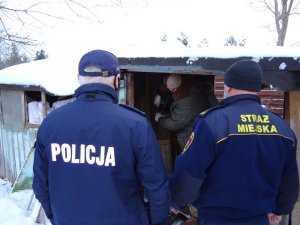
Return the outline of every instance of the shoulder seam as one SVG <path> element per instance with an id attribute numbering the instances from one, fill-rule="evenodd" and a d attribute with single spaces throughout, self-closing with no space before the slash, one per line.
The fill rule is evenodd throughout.
<path id="1" fill-rule="evenodd" d="M 199 116 L 204 117 L 213 111 L 217 109 L 224 108 L 224 106 L 220 105 L 216 105 L 218 106 L 215 106 L 204 111 L 199 114 Z"/>
<path id="2" fill-rule="evenodd" d="M 135 113 L 136 113 L 144 117 L 146 117 L 146 116 L 145 112 L 142 111 L 136 108 L 132 107 L 128 105 L 122 104 L 117 104 L 123 108 Z"/>

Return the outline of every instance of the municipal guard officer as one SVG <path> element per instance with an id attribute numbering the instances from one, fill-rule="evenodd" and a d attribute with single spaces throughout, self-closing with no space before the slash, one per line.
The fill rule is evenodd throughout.
<path id="1" fill-rule="evenodd" d="M 149 224 L 166 225 L 169 209 L 169 189 L 167 176 L 155 135 L 144 114 L 136 109 L 126 106 L 118 105 L 117 92 L 119 84 L 120 71 L 117 58 L 112 53 L 101 50 L 94 50 L 83 55 L 79 63 L 79 81 L 81 85 L 75 92 L 76 101 L 53 111 L 43 121 L 38 131 L 37 137 L 33 170 L 34 174 L 33 189 L 36 197 L 41 203 L 47 216 L 54 225 L 142 225 Z M 149 200 L 150 208 L 150 220 L 144 206 L 141 191 L 142 187 Z"/>
<path id="2" fill-rule="evenodd" d="M 262 71 L 258 63 L 250 60 L 241 60 L 232 65 L 225 73 L 225 99 L 215 107 L 200 115 L 193 126 L 193 131 L 183 153 L 177 157 L 175 171 L 170 182 L 173 212 L 191 202 L 197 208 L 200 218 L 197 224 L 206 225 L 262 225 L 277 224 L 281 219 L 281 215 L 291 213 L 298 197 L 299 183 L 296 155 L 296 145 L 297 141 L 295 135 L 282 118 L 266 110 L 261 104 L 260 98 L 255 94 L 260 91 Z"/>

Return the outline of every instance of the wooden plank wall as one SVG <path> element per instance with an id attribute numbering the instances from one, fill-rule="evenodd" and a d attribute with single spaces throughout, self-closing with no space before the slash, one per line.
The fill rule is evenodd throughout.
<path id="1" fill-rule="evenodd" d="M 299 169 L 300 169 L 300 122 L 300 91 L 291 91 L 286 95 L 286 99 L 288 103 L 286 106 L 288 108 L 287 113 L 287 117 L 288 121 L 290 124 L 290 126 L 294 131 L 298 140 L 297 151 L 298 170 Z M 299 225 L 300 223 L 300 198 L 299 198 L 294 210 L 292 214 L 292 225 Z"/>
<path id="2" fill-rule="evenodd" d="M 1 162 L 0 171 L 0 178 L 6 178 L 13 183 L 16 179 L 20 171 L 35 140 L 36 136 L 36 129 L 25 129 L 22 131 L 15 131 L 9 130 L 4 127 L 2 123 L 0 123 L 0 158 L 1 156 L 0 164 Z"/>
<path id="3" fill-rule="evenodd" d="M 284 113 L 284 93 L 279 91 L 275 91 L 268 88 L 262 90 L 259 94 L 261 98 L 263 106 L 264 104 L 268 110 L 277 114 L 283 117 Z M 219 101 L 223 99 L 224 86 L 224 82 L 223 77 L 219 76 L 215 76 L 215 93 Z"/>
<path id="4" fill-rule="evenodd" d="M 126 104 L 132 106 L 134 106 L 134 75 L 131 73 L 127 73 L 125 74 L 126 86 Z"/>

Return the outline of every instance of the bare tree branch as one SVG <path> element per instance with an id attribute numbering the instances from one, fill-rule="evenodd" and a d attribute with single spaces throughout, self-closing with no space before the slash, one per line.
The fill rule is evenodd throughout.
<path id="1" fill-rule="evenodd" d="M 291 15 L 300 15 L 298 8 L 300 5 L 300 0 L 295 0 L 297 1 L 291 0 L 272 0 L 273 1 L 273 5 L 271 4 L 271 0 L 260 0 L 259 1 L 261 5 L 262 3 L 261 7 L 266 9 L 274 15 L 274 20 L 277 33 L 277 45 L 279 46 L 283 46 L 284 44 L 287 31 L 289 22 L 289 19 Z"/>
<path id="2" fill-rule="evenodd" d="M 77 17 L 85 18 L 87 17 L 84 17 L 80 14 L 76 12 L 70 4 L 71 3 L 75 4 L 75 5 L 79 6 L 87 11 L 95 18 L 98 23 L 102 23 L 94 12 L 89 8 L 82 4 L 77 2 L 78 1 L 70 0 L 64 0 L 64 1 L 68 7 Z"/>
<path id="3" fill-rule="evenodd" d="M 292 44 L 291 47 L 299 47 L 300 45 L 300 41 L 297 42 Z"/>
<path id="4" fill-rule="evenodd" d="M 45 2 L 39 2 L 34 4 L 33 4 L 28 7 L 24 9 L 12 9 L 14 8 L 5 7 L 0 5 L 0 9 L 1 13 L 5 13 L 8 17 L 9 14 L 10 16 L 15 18 L 21 22 L 23 23 L 25 22 L 21 19 L 20 14 L 23 14 L 35 19 L 35 20 L 40 22 L 40 19 L 38 19 L 34 16 L 33 15 L 35 14 L 50 17 L 56 19 L 63 19 L 62 17 L 56 16 L 42 11 L 36 10 L 36 7 L 41 5 L 42 4 L 48 4 Z M 16 15 L 13 15 L 14 14 Z"/>
<path id="5" fill-rule="evenodd" d="M 267 2 L 269 1 L 263 0 L 259 2 L 262 2 L 265 7 L 271 12 L 275 15 L 276 14 L 276 10 L 275 12 L 272 6 L 269 6 L 271 5 Z"/>
<path id="6" fill-rule="evenodd" d="M 52 19 L 67 20 L 66 16 L 61 16 L 50 13 L 50 8 L 54 3 L 48 0 L 34 0 L 32 4 L 28 4 L 22 7 L 15 7 L 11 5 L 13 1 L 0 0 L 0 59 L 2 49 L 6 49 L 6 45 L 7 46 L 11 47 L 11 43 L 15 43 L 21 46 L 25 49 L 31 46 L 37 45 L 37 41 L 31 38 L 27 35 L 19 35 L 14 29 L 20 25 L 22 29 L 25 28 L 30 30 L 35 25 L 49 26 L 45 20 L 48 18 Z M 99 1 L 95 0 L 93 5 L 89 5 L 81 0 L 58 0 L 58 4 L 62 4 L 68 8 L 76 17 L 83 18 L 87 19 L 91 17 L 95 21 L 99 23 L 103 23 L 98 16 L 102 14 L 99 14 L 96 10 L 100 8 L 116 6 L 121 8 L 126 1 L 120 0 L 106 0 Z M 145 4 L 146 0 L 131 0 L 136 2 L 139 4 Z M 23 4 L 26 4 L 26 1 L 22 1 Z M 101 4 L 97 3 L 101 1 Z M 8 1 L 10 4 L 9 6 Z"/>
<path id="7" fill-rule="evenodd" d="M 14 23 L 17 21 L 21 26 L 28 27 L 28 29 L 32 29 L 32 24 L 40 24 L 43 26 L 49 26 L 44 22 L 44 18 L 46 17 L 54 19 L 65 20 L 63 17 L 48 13 L 47 11 L 41 9 L 41 7 L 52 3 L 44 1 L 36 0 L 36 2 L 28 6 L 16 8 L 7 5 L 6 1 L 0 1 L 0 50 L 1 52 L 2 46 L 6 45 L 11 46 L 11 43 L 15 43 L 19 45 L 24 49 L 28 46 L 33 46 L 37 45 L 37 41 L 27 36 L 18 35 L 8 28 L 9 21 Z M 99 21 L 95 14 L 87 7 L 73 0 L 61 0 L 66 3 L 70 2 L 74 4 L 75 3 L 82 8 L 83 8 L 91 15 Z M 78 13 L 76 13 L 77 18 L 82 16 Z M 72 9 L 71 6 L 68 8 Z"/>

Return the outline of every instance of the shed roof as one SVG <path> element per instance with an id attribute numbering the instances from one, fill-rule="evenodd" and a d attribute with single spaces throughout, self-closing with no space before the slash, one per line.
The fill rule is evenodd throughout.
<path id="1" fill-rule="evenodd" d="M 201 48 L 193 49 L 187 48 L 171 49 L 163 48 L 141 49 L 121 49 L 112 52 L 120 58 L 120 66 L 123 71 L 161 73 L 169 73 L 174 72 L 188 74 L 222 75 L 227 68 L 234 62 L 240 59 L 249 58 L 260 63 L 264 71 L 264 83 L 278 89 L 286 91 L 291 90 L 300 90 L 300 53 L 299 48 L 276 47 L 271 49 L 251 49 L 244 47 L 227 47 L 215 49 L 211 48 Z M 25 63 L 0 70 L 0 85 L 19 86 L 26 87 L 31 86 L 43 89 L 49 93 L 62 96 L 73 94 L 75 89 L 79 86 L 77 79 L 77 64 L 82 54 L 69 56 L 52 58 Z"/>

